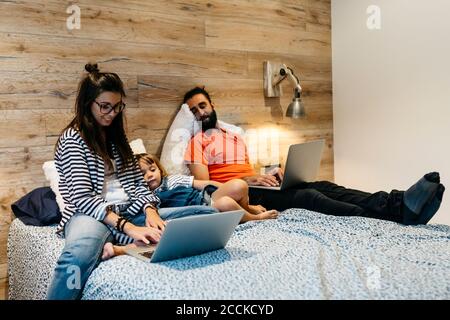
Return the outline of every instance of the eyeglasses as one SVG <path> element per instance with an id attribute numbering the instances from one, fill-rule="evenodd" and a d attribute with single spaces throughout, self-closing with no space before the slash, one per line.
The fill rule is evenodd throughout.
<path id="1" fill-rule="evenodd" d="M 117 104 L 113 106 L 109 103 L 105 102 L 100 103 L 94 100 L 94 102 L 99 106 L 101 114 L 109 114 L 113 109 L 115 113 L 119 113 L 125 109 L 126 105 L 125 103 L 121 101 L 117 103 Z"/>

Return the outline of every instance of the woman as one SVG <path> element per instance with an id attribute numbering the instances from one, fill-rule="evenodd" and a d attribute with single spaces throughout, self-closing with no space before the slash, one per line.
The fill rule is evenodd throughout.
<path id="1" fill-rule="evenodd" d="M 56 266 L 53 279 L 47 294 L 47 299 L 75 299 L 80 298 L 83 287 L 93 269 L 97 266 L 100 260 L 104 244 L 115 239 L 117 243 L 126 244 L 134 241 L 146 243 L 158 242 L 165 225 L 164 219 L 173 218 L 192 214 L 213 212 L 216 210 L 203 206 L 163 209 L 158 212 L 159 199 L 147 187 L 125 135 L 123 111 L 125 107 L 123 100 L 125 94 L 122 81 L 117 74 L 100 72 L 96 64 L 89 64 L 84 67 L 88 73 L 81 81 L 76 101 L 75 117 L 64 130 L 57 143 L 55 154 L 55 164 L 60 177 L 59 186 L 65 205 L 57 232 L 65 238 L 65 246 Z"/>

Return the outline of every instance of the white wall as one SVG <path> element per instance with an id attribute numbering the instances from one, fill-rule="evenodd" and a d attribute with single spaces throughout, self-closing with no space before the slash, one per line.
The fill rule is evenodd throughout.
<path id="1" fill-rule="evenodd" d="M 439 171 L 443 182 L 448 188 L 440 209 L 430 223 L 450 224 L 450 37 L 450 0 L 332 0 L 333 85 L 335 181 L 339 184 L 373 192 L 378 190 L 405 189 L 415 182 L 426 172 Z M 381 10 L 381 30 L 369 30 L 366 24 L 369 14 L 365 13 L 369 5 L 378 5 Z"/>

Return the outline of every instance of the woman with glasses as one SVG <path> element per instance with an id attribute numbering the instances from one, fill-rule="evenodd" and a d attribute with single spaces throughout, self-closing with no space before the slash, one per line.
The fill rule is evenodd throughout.
<path id="1" fill-rule="evenodd" d="M 105 243 L 113 241 L 120 244 L 158 242 L 165 225 L 164 220 L 194 214 L 216 212 L 207 206 L 195 206 L 179 208 L 165 208 L 158 210 L 159 199 L 147 188 L 137 162 L 128 143 L 124 128 L 125 93 L 121 79 L 114 73 L 100 72 L 96 64 L 88 64 L 84 67 L 88 73 L 80 83 L 75 106 L 75 116 L 59 137 L 55 151 L 55 163 L 59 176 L 59 188 L 65 204 L 57 233 L 65 238 L 65 245 L 54 272 L 53 280 L 47 293 L 47 299 L 78 299 L 90 274 L 100 261 Z"/>

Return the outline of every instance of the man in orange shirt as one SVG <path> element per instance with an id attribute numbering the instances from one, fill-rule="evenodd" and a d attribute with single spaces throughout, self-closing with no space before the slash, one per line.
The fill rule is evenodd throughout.
<path id="1" fill-rule="evenodd" d="M 372 194 L 365 192 L 346 188 L 327 181 L 305 182 L 293 188 L 281 191 L 277 190 L 249 188 L 250 203 L 258 203 L 270 209 L 284 210 L 288 208 L 303 208 L 327 214 L 342 216 L 360 216 L 393 221 L 409 225 L 426 224 L 433 216 L 440 206 L 445 188 L 440 182 L 439 172 L 432 172 L 425 175 L 415 184 L 406 191 L 393 190 L 389 193 L 381 191 Z M 270 175 L 259 175 L 255 173 L 249 161 L 247 150 L 244 140 L 238 135 L 219 127 L 215 107 L 207 91 L 200 87 L 196 87 L 186 93 L 183 102 L 188 104 L 190 109 L 202 126 L 201 130 L 191 140 L 186 151 L 184 159 L 195 179 L 204 180 L 212 180 L 223 182 L 238 178 L 245 180 L 249 185 L 278 186 L 283 177 L 283 171 L 279 169 Z"/>

